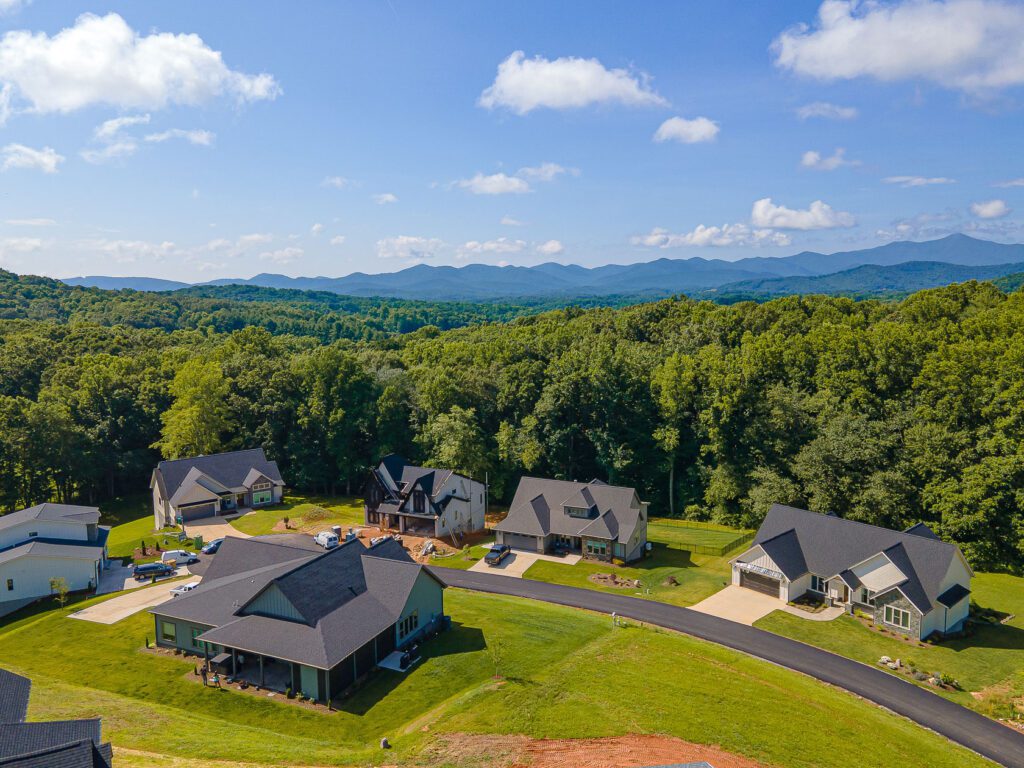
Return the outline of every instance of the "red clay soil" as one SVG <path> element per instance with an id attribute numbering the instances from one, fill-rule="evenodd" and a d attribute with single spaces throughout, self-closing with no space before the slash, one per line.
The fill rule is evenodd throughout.
<path id="1" fill-rule="evenodd" d="M 654 735 L 634 735 L 594 739 L 536 740 L 520 736 L 450 734 L 438 738 L 427 751 L 428 755 L 450 765 L 477 765 L 480 758 L 487 755 L 487 765 L 496 768 L 627 768 L 694 762 L 707 762 L 716 768 L 768 768 L 764 764 L 727 752 L 716 747 L 694 744 L 671 737 Z"/>

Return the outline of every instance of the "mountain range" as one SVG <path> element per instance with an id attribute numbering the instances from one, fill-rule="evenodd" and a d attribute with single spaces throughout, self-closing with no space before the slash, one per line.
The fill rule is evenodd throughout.
<path id="1" fill-rule="evenodd" d="M 369 274 L 358 272 L 342 277 L 294 277 L 263 273 L 247 279 L 218 279 L 201 285 L 253 285 L 262 287 L 327 291 L 351 296 L 414 299 L 482 301 L 531 297 L 588 297 L 614 295 L 654 296 L 687 293 L 754 291 L 764 293 L 807 292 L 867 292 L 866 285 L 890 285 L 886 290 L 911 290 L 970 279 L 987 279 L 1020 271 L 1024 258 L 1024 244 L 1004 244 L 957 234 L 924 242 L 900 241 L 868 249 L 826 254 L 808 251 L 785 257 L 753 257 L 732 261 L 705 258 L 667 259 L 624 265 L 613 264 L 592 268 L 551 262 L 529 267 L 473 264 L 462 267 L 418 265 L 393 273 Z M 152 278 L 90 276 L 64 279 L 67 284 L 104 288 L 158 291 L 182 289 L 192 284 Z M 821 282 L 810 278 L 832 275 L 834 280 Z M 956 267 L 991 268 L 987 270 L 964 270 Z M 823 285 L 844 286 L 827 290 Z M 906 266 L 924 262 L 929 266 Z"/>

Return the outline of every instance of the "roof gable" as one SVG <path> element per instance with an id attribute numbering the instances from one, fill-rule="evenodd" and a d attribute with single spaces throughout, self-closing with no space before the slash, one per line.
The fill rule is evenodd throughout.
<path id="1" fill-rule="evenodd" d="M 156 468 L 157 479 L 165 498 L 172 498 L 187 478 L 194 482 L 197 474 L 189 478 L 189 473 L 194 469 L 202 475 L 213 480 L 226 490 L 244 487 L 244 480 L 254 468 L 276 484 L 284 484 L 276 462 L 267 459 L 262 447 L 209 455 L 161 461 Z"/>

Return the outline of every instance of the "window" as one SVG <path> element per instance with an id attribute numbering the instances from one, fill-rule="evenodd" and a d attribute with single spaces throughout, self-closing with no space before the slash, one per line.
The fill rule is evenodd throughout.
<path id="1" fill-rule="evenodd" d="M 415 610 L 401 621 L 399 627 L 399 631 L 400 637 L 404 638 L 416 630 L 419 624 L 418 619 L 418 610 Z"/>
<path id="2" fill-rule="evenodd" d="M 859 594 L 859 602 L 863 604 L 874 605 L 874 599 L 871 595 L 870 591 L 866 587 L 861 587 Z"/>
<path id="3" fill-rule="evenodd" d="M 172 622 L 166 621 L 162 621 L 160 625 L 160 634 L 161 640 L 168 642 L 175 642 L 176 638 L 176 625 Z"/>
<path id="4" fill-rule="evenodd" d="M 257 483 L 252 486 L 252 490 L 263 490 L 271 488 L 271 483 L 267 482 L 260 482 L 262 483 Z"/>
<path id="5" fill-rule="evenodd" d="M 906 629 L 910 628 L 910 612 L 887 604 L 884 609 L 884 622 L 893 626 Z"/>
<path id="6" fill-rule="evenodd" d="M 414 504 L 414 512 L 417 514 L 424 514 L 426 507 L 426 501 L 424 491 L 416 491 L 413 498 Z"/>
<path id="7" fill-rule="evenodd" d="M 193 627 L 190 632 L 191 636 L 191 641 L 192 647 L 198 648 L 202 648 L 205 643 L 196 639 L 203 633 L 202 629 Z"/>
<path id="8" fill-rule="evenodd" d="M 586 550 L 588 554 L 593 555 L 606 556 L 608 549 L 608 542 L 588 540 L 586 543 Z"/>
<path id="9" fill-rule="evenodd" d="M 590 510 L 587 508 L 565 506 L 565 513 L 571 517 L 580 518 L 590 518 Z"/>
<path id="10" fill-rule="evenodd" d="M 33 537 L 38 537 L 38 532 L 36 531 L 31 531 L 28 533 L 28 537 L 32 538 Z"/>
<path id="11" fill-rule="evenodd" d="M 252 505 L 257 505 L 270 503 L 272 500 L 272 491 L 260 491 L 252 493 Z"/>
<path id="12" fill-rule="evenodd" d="M 821 593 L 827 593 L 827 583 L 825 579 L 819 576 L 812 574 L 810 590 Z"/>
<path id="13" fill-rule="evenodd" d="M 9 591 L 13 591 L 14 589 L 14 580 L 10 578 L 8 578 L 6 584 L 7 590 Z"/>

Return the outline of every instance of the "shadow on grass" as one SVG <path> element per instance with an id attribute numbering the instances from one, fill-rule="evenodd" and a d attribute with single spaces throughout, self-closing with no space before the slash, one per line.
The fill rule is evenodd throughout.
<path id="1" fill-rule="evenodd" d="M 334 709 L 358 716 L 363 716 L 405 682 L 407 675 L 434 658 L 483 650 L 487 647 L 482 630 L 476 627 L 469 627 L 454 621 L 451 629 L 420 646 L 421 659 L 409 673 L 401 673 L 388 670 L 376 670 L 363 685 L 350 696 L 342 700 L 334 702 Z"/>
<path id="2" fill-rule="evenodd" d="M 647 570 L 659 568 L 692 568 L 700 566 L 692 560 L 693 553 L 687 550 L 678 549 L 663 543 L 656 542 L 652 544 L 652 552 L 647 556 L 628 565 L 639 570 Z"/>
<path id="3" fill-rule="evenodd" d="M 1024 651 L 1024 629 L 1010 625 L 998 624 L 989 625 L 984 624 L 975 627 L 972 634 L 962 637 L 943 640 L 938 643 L 939 647 L 944 647 L 957 652 L 975 648 L 982 648 Z"/>

